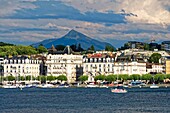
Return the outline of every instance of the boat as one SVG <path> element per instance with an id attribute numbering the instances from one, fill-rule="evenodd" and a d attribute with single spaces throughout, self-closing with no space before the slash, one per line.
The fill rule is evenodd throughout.
<path id="1" fill-rule="evenodd" d="M 5 84 L 7 85 L 2 85 L 2 88 L 18 88 L 18 86 L 10 84 Z"/>
<path id="2" fill-rule="evenodd" d="M 54 88 L 54 85 L 52 84 L 41 84 L 36 86 L 39 88 Z"/>
<path id="3" fill-rule="evenodd" d="M 70 86 L 68 85 L 62 84 L 58 86 L 56 87 L 58 88 L 68 88 Z"/>
<path id="4" fill-rule="evenodd" d="M 106 85 L 102 85 L 98 87 L 102 88 L 108 88 L 108 86 Z"/>
<path id="5" fill-rule="evenodd" d="M 88 88 L 96 88 L 98 86 L 93 82 L 88 84 L 85 86 Z"/>
<path id="6" fill-rule="evenodd" d="M 152 88 L 159 88 L 159 86 L 154 83 L 149 87 Z"/>
<path id="7" fill-rule="evenodd" d="M 122 87 L 124 86 L 118 86 L 114 89 L 111 89 L 111 92 L 116 93 L 127 93 L 127 90 Z"/>

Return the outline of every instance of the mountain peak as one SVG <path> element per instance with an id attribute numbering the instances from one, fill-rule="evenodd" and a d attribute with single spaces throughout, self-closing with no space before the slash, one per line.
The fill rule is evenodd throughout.
<path id="1" fill-rule="evenodd" d="M 77 33 L 79 32 L 73 29 L 68 32 L 69 33 Z"/>
<path id="2" fill-rule="evenodd" d="M 77 44 L 75 45 L 82 44 L 80 45 L 84 48 L 82 49 L 88 49 L 92 44 L 95 48 L 95 50 L 104 50 L 106 45 L 108 45 L 112 46 L 111 44 L 104 42 L 99 41 L 91 38 L 85 35 L 84 34 L 77 31 L 73 29 L 71 30 L 64 36 L 60 38 L 53 40 L 45 40 L 36 44 L 33 45 L 35 46 L 41 44 L 43 44 L 46 48 L 50 48 L 53 44 L 54 46 L 59 45 L 71 45 L 75 44 L 73 45 Z"/>
<path id="3" fill-rule="evenodd" d="M 78 39 L 82 37 L 87 37 L 85 35 L 73 29 L 67 33 L 63 38 L 76 39 Z"/>

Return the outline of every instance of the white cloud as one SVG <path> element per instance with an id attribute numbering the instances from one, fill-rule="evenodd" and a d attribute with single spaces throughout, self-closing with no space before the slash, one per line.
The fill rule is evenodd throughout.
<path id="1" fill-rule="evenodd" d="M 121 13 L 122 8 L 124 11 L 125 9 L 125 13 L 137 15 L 138 16 L 126 16 L 127 21 L 137 23 L 146 23 L 157 24 L 161 24 L 164 26 L 166 26 L 166 24 L 170 24 L 170 11 L 168 11 L 167 7 L 169 7 L 170 9 L 170 1 L 168 0 L 100 0 L 100 2 L 97 0 L 60 0 L 62 1 L 69 5 L 73 6 L 73 7 L 78 9 L 83 13 L 87 12 L 88 11 L 96 11 L 106 13 L 109 11 L 112 11 L 116 13 Z"/>
<path id="2" fill-rule="evenodd" d="M 105 26 L 104 22 L 97 23 L 89 22 L 81 20 L 82 21 L 71 19 L 73 20 L 67 19 L 10 19 L 6 19 L 0 18 L 0 40 L 6 40 L 2 38 L 4 38 L 12 42 L 16 42 L 20 41 L 21 43 L 25 43 L 29 42 L 29 44 L 41 41 L 45 39 L 53 38 L 55 37 L 59 38 L 66 34 L 69 30 L 74 29 L 93 38 L 100 40 L 107 41 L 107 39 L 111 40 L 115 39 L 120 40 L 130 40 L 137 39 L 148 40 L 153 37 L 157 40 L 161 39 L 162 40 L 169 40 L 170 34 L 169 27 L 168 29 L 168 24 L 170 24 L 170 15 L 168 9 L 170 6 L 169 0 L 99 0 L 84 0 L 57 0 L 62 1 L 66 4 L 78 9 L 83 13 L 90 11 L 96 11 L 104 13 L 108 13 L 108 11 L 113 11 L 113 13 L 126 13 L 128 14 L 132 13 L 138 16 L 126 16 L 127 23 L 119 23 L 108 26 Z M 31 3 L 37 0 L 24 0 L 25 2 L 20 1 L 22 0 L 0 0 L 0 17 L 7 16 L 16 13 L 16 11 L 26 9 L 33 9 L 37 7 Z M 122 9 L 126 11 L 124 12 L 122 10 Z M 167 27 L 163 27 L 163 25 Z"/>
<path id="3" fill-rule="evenodd" d="M 16 13 L 17 10 L 26 9 L 33 9 L 37 7 L 30 2 L 36 1 L 34 0 L 29 0 L 31 1 L 27 0 L 0 0 L 0 17 L 8 16 L 12 14 Z"/>
<path id="4" fill-rule="evenodd" d="M 7 38 L 6 40 L 9 40 L 20 43 L 25 43 L 29 42 L 29 44 L 41 41 L 45 39 L 54 38 L 54 37 L 59 38 L 65 35 L 69 30 L 74 29 L 86 35 L 99 40 L 101 41 L 114 40 L 114 39 L 121 40 L 133 40 L 137 39 L 148 40 L 153 37 L 157 40 L 161 39 L 162 40 L 167 40 L 170 35 L 170 31 L 167 29 L 162 28 L 161 25 L 147 24 L 135 24 L 131 23 L 121 24 L 115 24 L 111 26 L 107 26 L 107 28 L 104 24 L 94 23 L 90 22 L 73 20 L 63 19 L 39 19 L 38 21 L 33 19 L 0 19 L 0 37 Z M 28 29 L 40 29 L 38 30 L 26 30 Z M 132 31 L 140 31 L 136 33 Z M 143 32 L 141 31 L 144 30 Z M 151 32 L 146 32 L 149 31 Z"/>

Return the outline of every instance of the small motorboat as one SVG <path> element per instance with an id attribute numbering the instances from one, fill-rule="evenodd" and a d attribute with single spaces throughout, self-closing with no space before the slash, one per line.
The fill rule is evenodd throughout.
<path id="1" fill-rule="evenodd" d="M 7 85 L 3 85 L 2 88 L 18 88 L 18 86 L 10 84 L 5 84 Z"/>
<path id="2" fill-rule="evenodd" d="M 111 92 L 116 93 L 127 93 L 127 90 L 122 87 L 124 86 L 118 86 L 117 88 L 113 89 L 111 89 Z"/>
<path id="3" fill-rule="evenodd" d="M 152 88 L 159 88 L 159 86 L 154 83 L 149 87 Z"/>

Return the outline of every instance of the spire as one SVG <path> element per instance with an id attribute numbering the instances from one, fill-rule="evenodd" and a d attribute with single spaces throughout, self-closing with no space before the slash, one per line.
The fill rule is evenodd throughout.
<path id="1" fill-rule="evenodd" d="M 70 47 L 70 46 L 67 45 L 64 50 L 65 55 L 66 54 L 70 54 L 74 52 L 73 51 Z"/>
<path id="2" fill-rule="evenodd" d="M 55 54 L 53 53 L 57 52 L 57 50 L 54 46 L 53 44 L 50 49 L 48 51 L 49 54 Z"/>

